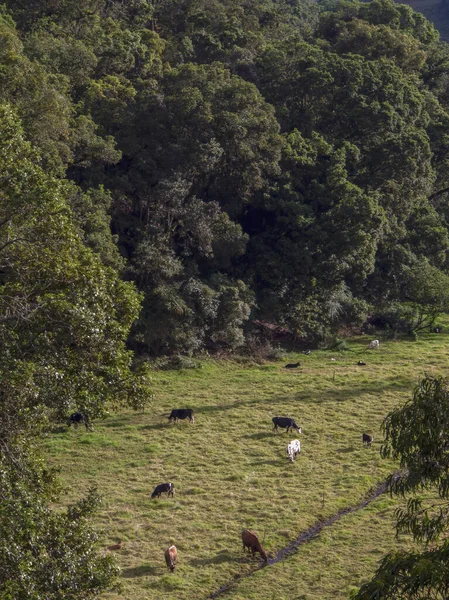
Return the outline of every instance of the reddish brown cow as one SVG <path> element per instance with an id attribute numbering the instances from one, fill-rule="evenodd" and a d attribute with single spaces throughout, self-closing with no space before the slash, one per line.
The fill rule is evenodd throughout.
<path id="1" fill-rule="evenodd" d="M 256 533 L 245 528 L 242 532 L 242 536 L 243 550 L 245 551 L 247 547 L 254 556 L 256 551 L 258 551 L 266 563 L 268 560 L 268 556 L 261 544 Z"/>
<path id="2" fill-rule="evenodd" d="M 177 560 L 177 551 L 176 547 L 173 545 L 171 546 L 165 550 L 165 559 L 167 566 L 172 573 L 174 571 Z"/>
<path id="3" fill-rule="evenodd" d="M 116 550 L 120 550 L 122 548 L 123 544 L 124 543 L 120 540 L 117 544 L 112 545 L 107 548 L 107 550 L 112 551 Z"/>

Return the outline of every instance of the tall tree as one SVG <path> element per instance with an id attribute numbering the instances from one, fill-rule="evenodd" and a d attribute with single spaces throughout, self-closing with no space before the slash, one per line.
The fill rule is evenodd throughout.
<path id="1" fill-rule="evenodd" d="M 49 423 L 78 407 L 92 416 L 103 415 L 113 403 L 142 406 L 149 393 L 145 378 L 131 372 L 132 354 L 126 349 L 125 342 L 130 327 L 138 314 L 140 302 L 132 284 L 122 282 L 113 268 L 104 266 L 99 256 L 84 245 L 82 233 L 67 202 L 71 187 L 45 172 L 38 152 L 25 139 L 19 119 L 9 105 L 0 105 L 0 451 L 0 596 L 8 600 L 92 599 L 116 581 L 118 571 L 111 559 L 99 556 L 97 548 L 98 537 L 88 520 L 100 502 L 94 491 L 62 514 L 51 506 L 59 498 L 54 473 L 46 468 L 39 456 L 39 436 Z"/>

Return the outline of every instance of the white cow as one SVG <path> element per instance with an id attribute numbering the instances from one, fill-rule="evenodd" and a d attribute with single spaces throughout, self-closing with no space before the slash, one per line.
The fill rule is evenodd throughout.
<path id="1" fill-rule="evenodd" d="M 290 442 L 287 447 L 287 453 L 292 463 L 294 461 L 296 456 L 301 453 L 300 452 L 300 441 L 296 439 Z"/>
<path id="2" fill-rule="evenodd" d="M 368 349 L 378 349 L 380 348 L 380 344 L 379 340 L 372 340 L 368 345 Z"/>

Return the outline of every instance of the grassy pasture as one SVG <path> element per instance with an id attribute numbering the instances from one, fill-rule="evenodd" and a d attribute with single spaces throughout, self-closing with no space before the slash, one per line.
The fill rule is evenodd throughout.
<path id="1" fill-rule="evenodd" d="M 425 373 L 446 374 L 449 356 L 449 336 L 443 334 L 422 336 L 418 342 L 381 342 L 380 351 L 364 351 L 369 338 L 351 339 L 351 352 L 316 351 L 309 356 L 290 354 L 282 361 L 261 365 L 231 361 L 206 361 L 201 369 L 154 373 L 154 402 L 144 413 L 122 412 L 94 425 L 94 431 L 58 429 L 47 438 L 46 449 L 52 463 L 59 464 L 68 502 L 80 496 L 90 485 L 97 485 L 106 502 L 97 523 L 104 529 L 104 547 L 123 539 L 124 545 L 117 558 L 122 569 L 123 592 L 103 594 L 106 600 L 202 599 L 235 578 L 251 573 L 259 563 L 241 552 L 240 531 L 246 526 L 258 532 L 269 554 L 281 549 L 314 523 L 360 501 L 366 493 L 396 467 L 379 457 L 380 425 L 387 412 L 410 398 L 413 386 Z M 383 495 L 367 507 L 336 522 L 286 560 L 242 578 L 223 598 L 256 600 L 347 599 L 351 588 L 369 577 L 382 555 L 391 548 L 411 544 L 405 537 L 396 542 L 392 523 L 395 501 Z M 301 435 L 272 432 L 272 416 L 293 416 L 304 431 Z M 172 408 L 192 407 L 196 413 L 196 424 L 182 422 L 169 426 L 166 417 Z M 168 572 L 162 552 L 172 542 L 178 547 L 179 563 L 174 575 Z M 175 498 L 149 499 L 149 495 L 157 483 L 174 481 Z M 292 465 L 286 458 L 286 444 L 297 436 L 301 441 L 301 455 Z M 372 448 L 364 448 L 360 440 L 363 430 L 376 436 Z M 301 369 L 288 371 L 282 365 L 301 360 Z M 368 364 L 363 367 L 355 366 L 360 357 Z"/>

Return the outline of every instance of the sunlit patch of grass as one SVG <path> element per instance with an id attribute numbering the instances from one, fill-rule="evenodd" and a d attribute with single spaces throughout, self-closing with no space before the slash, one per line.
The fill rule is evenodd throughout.
<path id="1" fill-rule="evenodd" d="M 259 365 L 251 361 L 206 361 L 202 369 L 153 372 L 154 402 L 146 411 L 137 413 L 126 411 L 95 423 L 93 432 L 72 429 L 50 435 L 46 443 L 50 462 L 61 465 L 61 476 L 69 491 L 65 503 L 80 497 L 92 485 L 97 485 L 105 497 L 104 509 L 97 522 L 105 531 L 105 547 L 119 539 L 127 541 L 116 557 L 123 570 L 123 593 L 104 593 L 104 600 L 201 600 L 235 577 L 252 571 L 259 562 L 242 554 L 240 532 L 245 526 L 257 530 L 268 551 L 274 553 L 318 521 L 360 501 L 366 493 L 397 466 L 380 458 L 381 423 L 388 411 L 408 400 L 418 379 L 431 368 L 433 374 L 445 374 L 449 360 L 448 335 L 421 335 L 419 342 L 381 342 L 380 351 L 365 351 L 369 338 L 359 338 L 348 343 L 353 352 L 314 352 L 309 356 L 292 354 L 276 362 Z M 310 600 L 347 599 L 350 588 L 368 577 L 386 550 L 411 545 L 409 538 L 395 540 L 392 525 L 396 501 L 384 495 L 358 513 L 347 515 L 283 562 L 264 569 L 239 582 L 224 598 L 257 600 L 306 597 Z M 273 432 L 271 418 L 276 415 L 292 416 L 303 429 L 302 435 Z M 182 422 L 170 426 L 166 419 L 171 408 L 194 408 L 196 423 Z M 169 480 L 175 484 L 175 498 L 149 499 L 155 486 Z M 175 573 L 168 573 L 163 550 L 174 542 L 180 557 Z M 299 437 L 302 452 L 293 464 L 287 460 L 286 447 L 289 440 Z M 362 446 L 361 433 L 373 433 L 376 441 L 370 449 Z M 283 368 L 284 363 L 301 361 L 301 368 L 293 374 Z M 360 358 L 368 364 L 362 367 L 355 365 Z M 284 581 L 289 581 L 288 594 L 284 587 Z"/>

